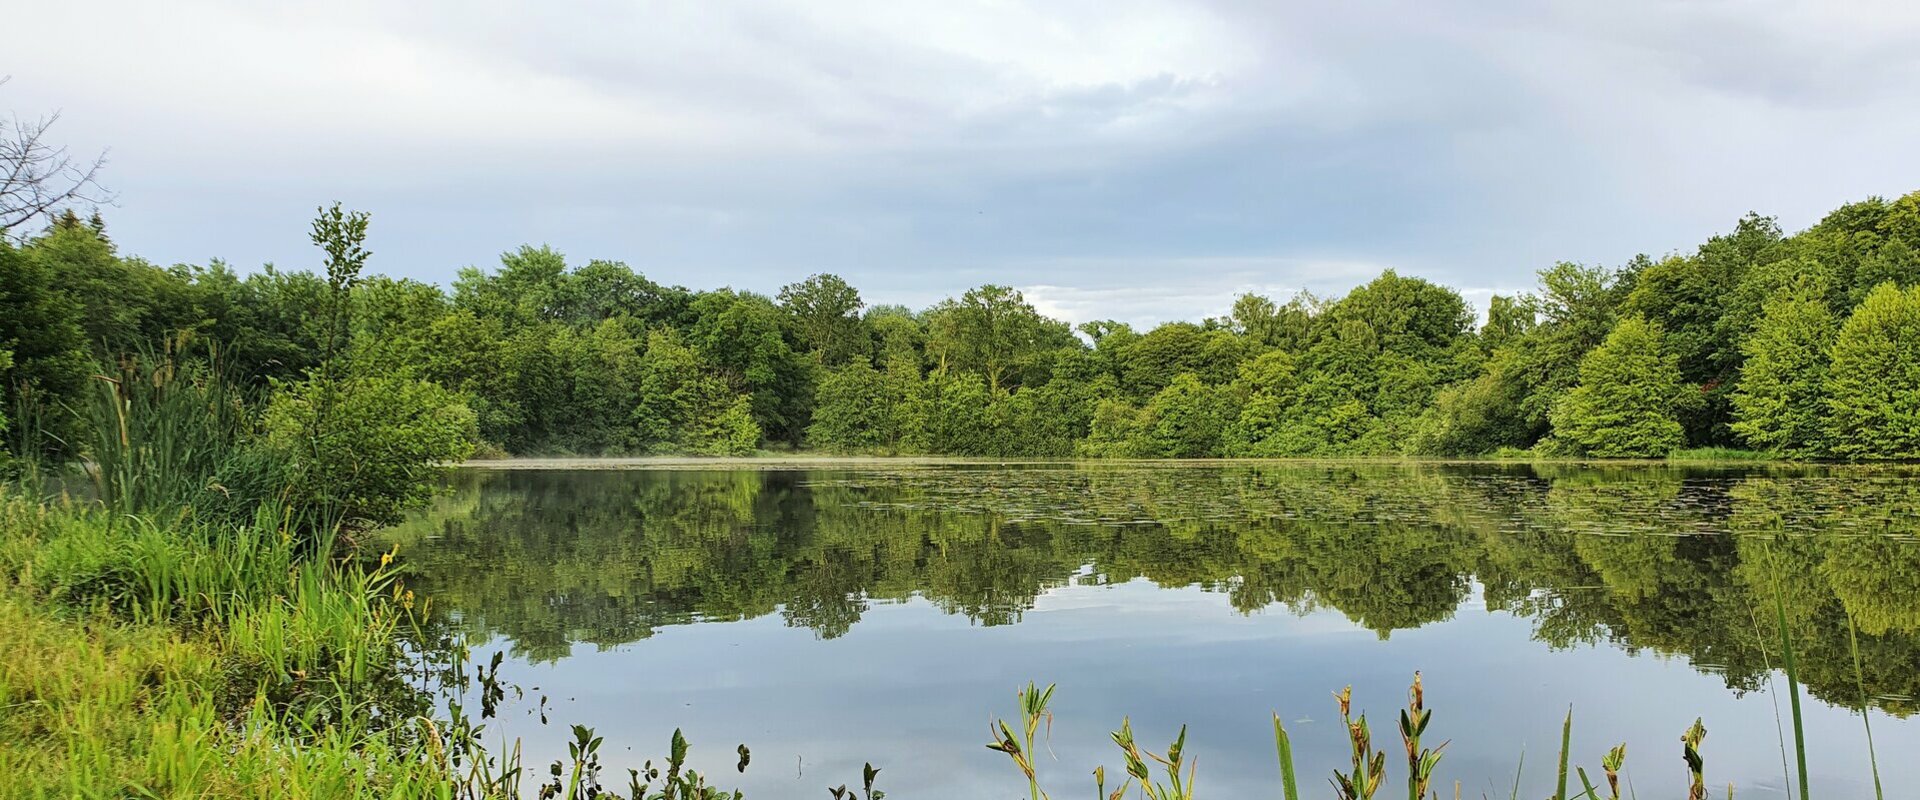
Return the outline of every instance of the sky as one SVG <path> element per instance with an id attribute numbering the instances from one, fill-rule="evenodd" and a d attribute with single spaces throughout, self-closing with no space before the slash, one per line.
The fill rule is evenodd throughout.
<path id="1" fill-rule="evenodd" d="M 102 210 L 121 249 L 161 264 L 225 261 L 239 269 L 315 267 L 305 229 L 317 205 L 338 201 L 373 214 L 371 271 L 441 283 L 523 244 L 549 244 L 575 261 L 618 259 L 664 283 L 771 292 L 815 272 L 834 272 L 860 288 L 866 301 L 922 307 L 985 282 L 1018 286 L 1039 309 L 1072 322 L 1110 318 L 1142 324 L 1223 314 L 1239 292 L 1340 294 L 1387 268 L 1454 286 L 1472 301 L 1533 286 L 1533 272 L 1561 260 L 1598 264 L 1687 250 L 1754 210 L 1799 230 L 1842 202 L 1920 190 L 1920 3 L 1807 0 L 1432 3 L 1115 0 L 866 0 L 810 3 L 454 0 L 274 2 L 72 0 L 15 4 L 0 35 L 0 110 L 28 119 L 59 110 L 57 137 L 79 152 L 107 150 L 116 205 Z"/>

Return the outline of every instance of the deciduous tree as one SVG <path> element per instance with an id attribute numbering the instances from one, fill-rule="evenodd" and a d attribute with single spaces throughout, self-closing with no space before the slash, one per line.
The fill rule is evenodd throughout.
<path id="1" fill-rule="evenodd" d="M 1580 382 L 1553 411 L 1554 434 L 1586 454 L 1606 458 L 1663 456 L 1685 444 L 1684 432 L 1675 413 L 1680 386 L 1677 359 L 1666 352 L 1661 326 L 1636 315 L 1622 319 L 1605 341 L 1580 361 Z"/>
<path id="2" fill-rule="evenodd" d="M 1835 337 L 1835 325 L 1825 299 L 1825 288 L 1815 280 L 1803 279 L 1767 302 L 1756 329 L 1742 344 L 1746 358 L 1733 400 L 1737 414 L 1731 428 L 1756 449 L 1800 457 L 1820 456 L 1826 420 L 1826 384 L 1830 345 Z"/>
<path id="3" fill-rule="evenodd" d="M 1842 326 L 1832 348 L 1831 370 L 1826 383 L 1828 435 L 1834 454 L 1853 459 L 1920 459 L 1920 287 L 1903 290 L 1889 282 L 1874 290 Z"/>

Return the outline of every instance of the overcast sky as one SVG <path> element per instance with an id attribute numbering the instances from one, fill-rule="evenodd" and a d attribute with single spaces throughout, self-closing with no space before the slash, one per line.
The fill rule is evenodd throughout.
<path id="1" fill-rule="evenodd" d="M 1797 230 L 1841 202 L 1920 189 L 1920 4 L 1909 2 L 1165 2 L 1158 0 L 719 2 L 437 0 L 433 2 L 68 2 L 14 3 L 0 38 L 0 109 L 26 116 L 62 109 L 59 137 L 79 149 L 111 147 L 109 228 L 126 251 L 160 262 L 315 265 L 304 231 L 316 205 L 337 199 L 373 213 L 373 270 L 442 283 L 523 243 L 550 243 L 571 260 L 620 259 L 664 283 L 771 291 L 816 271 L 842 274 L 871 302 L 922 306 L 981 282 L 1016 285 L 1044 310 L 1074 321 L 1110 317 L 1141 323 L 1222 313 L 1238 291 L 1339 293 L 1386 267 L 1453 285 L 1481 304 L 1487 292 L 1531 286 L 1533 271 L 1560 259 L 1616 265 L 1635 253 L 1689 248 L 1755 209 Z"/>

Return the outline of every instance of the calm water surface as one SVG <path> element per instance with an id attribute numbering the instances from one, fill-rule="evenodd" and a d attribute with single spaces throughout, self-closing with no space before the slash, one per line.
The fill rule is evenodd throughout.
<path id="1" fill-rule="evenodd" d="M 990 715 L 1015 715 L 1014 690 L 1029 680 L 1058 683 L 1050 751 L 1039 765 L 1054 797 L 1089 794 L 1093 766 L 1121 767 L 1107 735 L 1127 715 L 1142 740 L 1162 748 L 1184 722 L 1205 797 L 1275 796 L 1270 712 L 1289 720 L 1309 794 L 1328 794 L 1322 777 L 1347 758 L 1331 692 L 1351 683 L 1400 784 L 1395 715 L 1414 669 L 1424 672 L 1434 741 L 1450 738 L 1438 785 L 1461 781 L 1464 796 L 1507 796 L 1524 753 L 1523 797 L 1550 794 L 1561 718 L 1573 706 L 1575 759 L 1595 775 L 1606 747 L 1628 741 L 1628 777 L 1645 797 L 1685 793 L 1678 735 L 1696 716 L 1705 717 L 1708 784 L 1738 783 L 1740 797 L 1784 797 L 1778 714 L 1786 714 L 1774 599 L 1784 598 L 1806 685 L 1811 767 L 1822 797 L 1872 796 L 1859 708 L 1865 696 L 1890 797 L 1920 783 L 1920 727 L 1913 721 L 1920 667 L 1920 476 L 1904 470 L 1346 464 L 855 464 L 841 467 L 463 470 L 433 509 L 390 533 L 438 614 L 510 658 L 502 674 L 523 688 L 489 732 L 523 737 L 534 768 L 564 753 L 567 723 L 596 728 L 611 777 L 662 751 L 674 727 L 685 728 L 697 767 L 756 797 L 823 797 L 824 786 L 857 783 L 863 760 L 882 767 L 880 784 L 894 799 L 1024 797 L 1024 781 L 1001 754 L 984 749 Z M 1863 688 L 1847 645 L 1849 618 L 1858 629 Z M 736 775 L 734 746 L 752 747 L 752 767 Z"/>

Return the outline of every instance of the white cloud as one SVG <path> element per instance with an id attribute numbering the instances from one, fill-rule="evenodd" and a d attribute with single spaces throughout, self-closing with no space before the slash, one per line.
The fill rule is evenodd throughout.
<path id="1" fill-rule="evenodd" d="M 1074 274 L 1105 273 L 1111 277 L 1075 285 L 1037 284 L 1017 287 L 1034 307 L 1047 316 L 1076 324 L 1103 319 L 1122 321 L 1143 329 L 1165 322 L 1227 316 L 1236 298 L 1249 292 L 1284 302 L 1304 290 L 1322 296 L 1337 295 L 1380 274 L 1387 266 L 1372 263 L 1288 258 L 1220 258 L 1202 259 L 1144 260 L 1072 265 Z"/>

